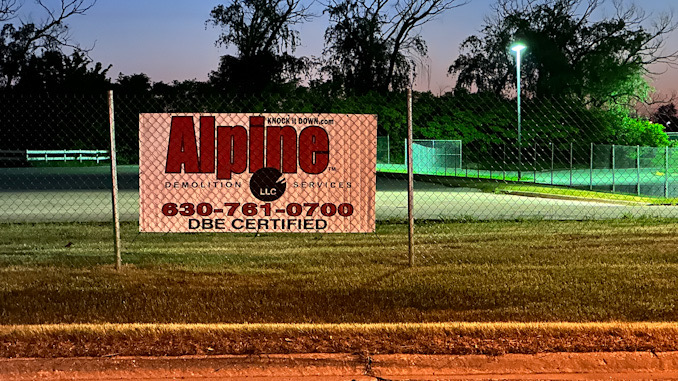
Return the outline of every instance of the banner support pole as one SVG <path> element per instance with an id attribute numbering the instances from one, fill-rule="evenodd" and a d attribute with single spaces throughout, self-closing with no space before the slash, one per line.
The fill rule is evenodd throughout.
<path id="1" fill-rule="evenodd" d="M 112 214 L 114 230 L 114 248 L 116 260 L 115 267 L 116 271 L 120 271 L 122 266 L 121 253 L 121 248 L 120 225 L 118 203 L 118 189 L 117 166 L 115 136 L 115 128 L 114 107 L 113 90 L 109 90 L 108 94 L 109 116 L 110 148 L 111 169 L 112 183 Z"/>
<path id="2" fill-rule="evenodd" d="M 412 89 L 408 87 L 407 94 L 407 160 L 408 182 L 408 251 L 408 260 L 410 268 L 414 266 L 414 204 L 413 173 L 413 150 L 412 146 L 413 138 L 412 115 Z"/>

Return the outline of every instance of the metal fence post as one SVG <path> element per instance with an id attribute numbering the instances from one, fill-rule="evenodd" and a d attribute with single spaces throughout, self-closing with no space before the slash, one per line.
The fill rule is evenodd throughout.
<path id="1" fill-rule="evenodd" d="M 114 248 L 116 260 L 115 269 L 119 271 L 121 268 L 122 263 L 121 256 L 121 248 L 120 225 L 118 205 L 118 190 L 117 167 L 115 136 L 115 128 L 114 105 L 113 90 L 109 90 L 108 94 L 109 112 L 110 151 L 112 183 L 112 212 L 114 232 Z"/>
<path id="2" fill-rule="evenodd" d="M 449 150 L 449 144 L 444 146 L 445 148 L 443 156 L 443 162 L 444 172 L 445 176 L 447 176 L 448 160 L 448 159 L 451 155 L 448 150 Z"/>
<path id="3" fill-rule="evenodd" d="M 533 183 L 537 184 L 537 144 L 535 141 L 534 145 L 534 149 L 533 166 Z"/>
<path id="4" fill-rule="evenodd" d="M 518 143 L 518 181 L 521 181 L 522 175 L 522 149 L 520 140 L 520 136 L 519 134 Z"/>
<path id="5" fill-rule="evenodd" d="M 459 161 L 458 161 L 460 169 L 463 165 L 463 143 L 460 139 L 459 142 Z M 457 161 L 455 161 L 455 176 L 457 176 Z"/>
<path id="6" fill-rule="evenodd" d="M 503 181 L 506 181 L 506 143 L 503 143 L 503 152 L 502 171 L 502 175 Z"/>
<path id="7" fill-rule="evenodd" d="M 414 266 L 414 201 L 413 178 L 413 154 L 412 143 L 413 137 L 412 114 L 412 90 L 410 87 L 407 92 L 407 148 L 408 186 L 408 222 L 409 226 L 408 233 L 408 261 L 410 267 Z"/>
<path id="8" fill-rule="evenodd" d="M 553 185 L 554 173 L 554 146 L 553 142 L 550 143 L 551 147 L 551 154 L 550 179 L 550 184 Z"/>
<path id="9" fill-rule="evenodd" d="M 428 164 L 428 168 L 432 168 L 431 167 L 435 168 L 435 172 L 432 173 L 432 174 L 436 175 L 437 175 L 438 170 L 436 165 L 437 157 L 438 157 L 436 148 L 435 139 L 433 139 L 432 142 L 432 147 L 433 153 L 432 157 L 433 161 L 434 162 L 429 165 Z M 428 174 L 431 174 L 430 172 L 430 169 Z"/>
<path id="10" fill-rule="evenodd" d="M 637 175 L 637 195 L 641 195 L 640 173 L 640 149 L 638 144 L 637 146 L 636 153 L 637 159 L 636 157 Z"/>
<path id="11" fill-rule="evenodd" d="M 612 190 L 613 194 L 616 190 L 615 177 L 616 162 L 615 164 L 615 161 L 616 158 L 615 153 L 615 146 L 613 143 L 612 148 Z"/>
<path id="12" fill-rule="evenodd" d="M 570 167 L 569 182 L 570 188 L 573 184 L 573 142 L 571 142 L 570 145 Z"/>
<path id="13" fill-rule="evenodd" d="M 406 135 L 404 143 L 404 147 L 405 163 L 407 169 L 408 158 L 409 156 L 408 149 L 408 139 Z"/>
<path id="14" fill-rule="evenodd" d="M 668 199 L 669 177 L 669 147 L 665 145 L 665 176 L 664 197 Z"/>
<path id="15" fill-rule="evenodd" d="M 593 188 L 593 167 L 594 147 L 594 143 L 591 143 L 590 152 L 590 181 L 589 190 L 592 190 Z"/>
<path id="16" fill-rule="evenodd" d="M 390 161 L 390 135 L 387 135 L 387 164 L 391 164 Z"/>
<path id="17" fill-rule="evenodd" d="M 490 153 L 489 157 L 491 158 L 490 161 L 491 161 L 489 165 L 489 178 L 492 179 L 493 169 L 493 163 L 495 162 L 494 157 L 495 152 L 492 143 L 489 144 L 490 149 Z"/>

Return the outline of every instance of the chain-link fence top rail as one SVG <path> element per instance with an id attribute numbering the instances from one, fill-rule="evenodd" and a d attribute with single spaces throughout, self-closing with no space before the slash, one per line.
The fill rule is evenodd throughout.
<path id="1" fill-rule="evenodd" d="M 415 185 L 415 217 L 419 219 L 446 220 L 534 218 L 563 219 L 617 218 L 632 216 L 677 216 L 674 207 L 646 206 L 651 203 L 669 203 L 678 193 L 675 154 L 664 133 L 648 123 L 632 121 L 623 113 L 587 106 L 585 101 L 562 99 L 524 99 L 522 106 L 522 128 L 519 147 L 515 101 L 486 94 L 435 95 L 415 93 L 413 109 L 414 136 L 420 149 L 414 151 Z M 110 175 L 107 161 L 82 159 L 99 155 L 90 152 L 109 150 L 107 94 L 99 96 L 59 96 L 5 95 L 1 96 L 0 183 L 0 222 L 82 221 L 110 221 Z M 404 219 L 407 214 L 405 171 L 406 94 L 373 94 L 351 97 L 316 93 L 301 89 L 286 95 L 237 96 L 115 96 L 115 115 L 121 214 L 122 220 L 137 221 L 139 214 L 139 114 L 232 114 L 292 116 L 298 114 L 364 114 L 377 116 L 377 130 L 361 131 L 343 138 L 349 154 L 341 158 L 347 165 L 347 173 L 357 169 L 369 152 L 358 152 L 364 134 L 377 134 L 375 215 L 377 221 Z M 585 200 L 560 200 L 561 195 L 577 195 Z M 167 146 L 164 142 L 155 156 L 165 158 Z M 629 199 L 627 195 L 651 196 L 643 199 Z M 598 191 L 594 194 L 575 193 L 583 190 Z"/>

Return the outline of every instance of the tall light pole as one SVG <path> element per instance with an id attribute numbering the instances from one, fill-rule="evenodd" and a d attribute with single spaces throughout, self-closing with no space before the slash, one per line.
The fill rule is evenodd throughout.
<path id="1" fill-rule="evenodd" d="M 516 60 L 517 82 L 517 106 L 518 128 L 518 180 L 521 181 L 522 156 L 521 133 L 521 51 L 527 47 L 521 43 L 515 43 L 511 48 L 512 51 L 516 52 Z"/>

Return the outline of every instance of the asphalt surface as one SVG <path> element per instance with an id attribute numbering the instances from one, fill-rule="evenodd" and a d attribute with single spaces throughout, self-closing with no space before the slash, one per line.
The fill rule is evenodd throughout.
<path id="1" fill-rule="evenodd" d="M 103 222 L 111 220 L 110 174 L 108 167 L 46 168 L 13 168 L 0 170 L 0 222 Z M 531 219 L 577 220 L 622 218 L 627 217 L 678 217 L 678 207 L 619 204 L 604 202 L 542 198 L 503 194 L 485 193 L 473 188 L 456 188 L 428 182 L 415 181 L 415 218 L 442 220 L 473 219 L 484 220 Z M 387 174 L 377 177 L 376 220 L 403 219 L 407 217 L 407 184 L 405 180 L 394 178 Z M 120 195 L 119 199 L 121 221 L 134 221 L 138 219 L 138 176 L 136 166 L 122 166 L 119 170 Z"/>
<path id="2" fill-rule="evenodd" d="M 111 190 L 111 168 L 107 166 L 86 166 L 84 167 L 38 167 L 16 168 L 0 168 L 0 192 L 20 191 L 56 191 L 63 190 L 67 191 L 82 190 Z M 118 166 L 118 186 L 120 190 L 138 190 L 139 184 L 138 166 Z"/>
<path id="3" fill-rule="evenodd" d="M 678 206 L 655 206 L 613 203 L 582 200 L 569 200 L 521 196 L 505 194 L 485 193 L 473 188 L 455 188 L 429 183 L 415 182 L 415 195 L 414 199 L 415 217 L 422 219 L 469 219 L 492 220 L 523 219 L 571 220 L 608 219 L 630 217 L 678 217 Z M 376 206 L 378 219 L 403 218 L 407 216 L 407 202 L 406 183 L 402 180 L 379 179 L 377 189 Z"/>

